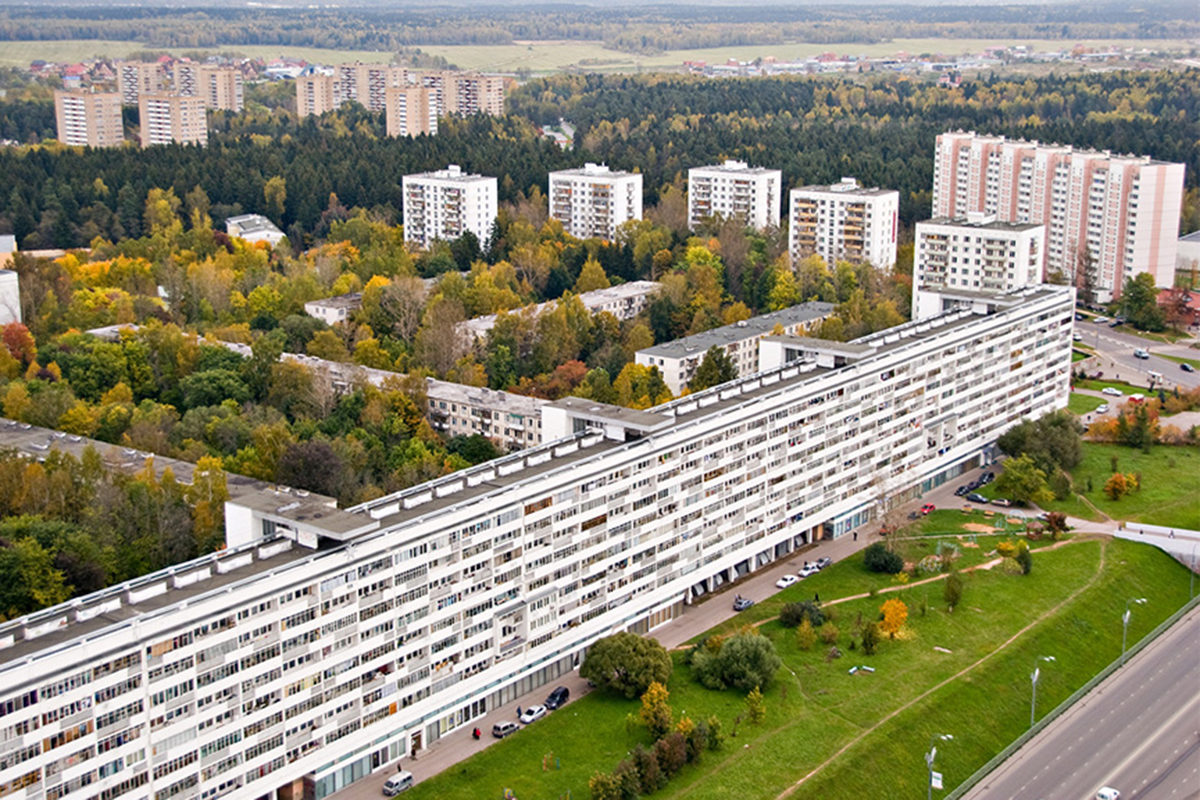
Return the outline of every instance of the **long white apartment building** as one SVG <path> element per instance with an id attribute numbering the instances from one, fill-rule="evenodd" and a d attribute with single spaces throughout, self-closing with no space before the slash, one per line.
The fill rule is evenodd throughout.
<path id="1" fill-rule="evenodd" d="M 583 167 L 549 172 L 549 212 L 551 217 L 561 222 L 568 234 L 580 239 L 595 238 L 614 241 L 618 227 L 627 221 L 642 218 L 642 201 L 643 181 L 641 173 L 613 171 L 607 166 L 588 162 Z"/>
<path id="2" fill-rule="evenodd" d="M 611 314 L 619 320 L 633 319 L 645 309 L 651 298 L 662 286 L 656 281 L 631 281 L 606 288 L 580 293 L 578 297 L 584 307 L 594 314 L 603 312 Z M 490 314 L 468 319 L 458 324 L 457 331 L 468 344 L 486 340 L 487 335 L 495 326 L 498 314 Z M 552 300 L 530 307 L 530 311 L 535 316 L 555 307 L 559 301 Z M 521 313 L 520 308 L 508 313 Z"/>
<path id="3" fill-rule="evenodd" d="M 846 344 L 782 337 L 764 341 L 764 356 L 779 366 L 644 412 L 568 398 L 543 408 L 548 443 L 343 511 L 304 511 L 305 536 L 275 522 L 277 508 L 263 512 L 255 540 L 0 625 L 0 792 L 22 800 L 157 798 L 322 798 L 372 773 L 394 773 L 398 761 L 575 667 L 591 642 L 619 630 L 649 632 L 676 616 L 695 597 L 772 562 L 812 539 L 845 535 L 895 501 L 908 499 L 990 458 L 995 439 L 1012 425 L 1067 404 L 1074 290 L 1050 285 L 999 297 L 920 323 L 910 323 Z"/>
<path id="4" fill-rule="evenodd" d="M 1045 224 L 1046 244 L 1042 259 L 1045 272 L 1059 271 L 1080 286 L 1091 281 L 1099 302 L 1106 302 L 1119 295 L 1125 279 L 1149 271 L 1159 287 L 1173 286 L 1180 215 L 1182 206 L 1185 164 L 1158 161 L 1147 156 L 1119 155 L 1106 151 L 1082 150 L 1067 146 L 959 131 L 939 135 L 936 147 L 932 209 L 933 217 L 964 217 L 970 212 L 993 214 L 1001 221 Z M 1091 259 L 1090 271 L 1083 266 Z"/>
<path id="5" fill-rule="evenodd" d="M 720 165 L 691 168 L 688 172 L 688 214 L 689 228 L 695 230 L 704 219 L 715 216 L 743 219 L 747 225 L 759 230 L 779 225 L 782 184 L 782 171 L 757 167 L 751 167 L 744 161 L 726 160 Z"/>
<path id="6" fill-rule="evenodd" d="M 444 170 L 402 176 L 404 240 L 427 248 L 434 240 L 455 240 L 470 230 L 482 245 L 487 245 L 494 226 L 498 205 L 497 178 L 465 173 L 460 166 L 451 164 Z"/>
<path id="7" fill-rule="evenodd" d="M 776 333 L 794 335 L 805 333 L 833 311 L 833 305 L 825 302 L 808 302 L 751 318 L 739 322 L 639 350 L 635 355 L 636 363 L 657 368 L 673 395 L 679 395 L 694 376 L 708 351 L 713 347 L 720 347 L 730 357 L 738 376 L 752 375 L 760 370 L 760 339 Z"/>
<path id="8" fill-rule="evenodd" d="M 877 267 L 890 268 L 896 261 L 899 195 L 898 191 L 861 187 L 855 178 L 845 178 L 833 185 L 807 186 L 791 190 L 789 208 L 789 252 L 794 263 L 816 253 L 831 266 L 837 261 L 868 262 Z"/>
<path id="9" fill-rule="evenodd" d="M 1039 224 L 997 221 L 994 215 L 970 213 L 966 218 L 952 219 L 940 218 L 917 223 L 915 234 L 912 305 L 912 319 L 922 319 L 940 314 L 953 305 L 966 302 L 979 293 L 1005 292 L 1042 283 L 1042 257 L 1045 247 L 1045 227 Z"/>

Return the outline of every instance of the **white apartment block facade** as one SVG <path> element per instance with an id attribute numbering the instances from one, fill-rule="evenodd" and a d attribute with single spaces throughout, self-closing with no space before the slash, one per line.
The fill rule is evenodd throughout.
<path id="1" fill-rule="evenodd" d="M 939 218 L 917 223 L 915 231 L 912 307 L 912 319 L 921 319 L 943 313 L 945 303 L 963 302 L 952 298 L 985 293 L 1006 292 L 1042 283 L 1042 258 L 1045 247 L 1045 226 L 1028 223 L 998 222 L 994 215 L 971 214 L 962 219 Z"/>
<path id="2" fill-rule="evenodd" d="M 709 349 L 719 346 L 729 356 L 739 377 L 745 377 L 760 371 L 760 340 L 775 333 L 797 335 L 805 333 L 833 311 L 833 304 L 821 302 L 808 302 L 640 350 L 635 355 L 636 364 L 657 367 L 671 393 L 678 396 L 694 376 Z"/>
<path id="3" fill-rule="evenodd" d="M 782 171 L 749 166 L 746 162 L 727 160 L 720 165 L 692 168 L 688 172 L 688 214 L 689 228 L 695 230 L 703 219 L 715 216 L 744 219 L 748 226 L 761 230 L 779 224 L 782 180 Z"/>
<path id="4" fill-rule="evenodd" d="M 854 178 L 843 178 L 841 182 L 826 186 L 806 186 L 791 190 L 789 208 L 789 252 L 794 263 L 814 254 L 820 255 L 832 267 L 836 261 L 868 262 L 877 267 L 889 268 L 895 264 L 897 247 L 899 192 L 892 190 L 861 187 Z"/>
<path id="5" fill-rule="evenodd" d="M 470 230 L 484 247 L 491 237 L 498 208 L 497 178 L 464 173 L 458 165 L 449 165 L 445 170 L 402 176 L 404 240 L 426 248 L 435 240 L 452 241 Z"/>
<path id="6" fill-rule="evenodd" d="M 1081 284 L 1084 278 L 1077 266 L 1088 254 L 1094 261 L 1094 287 L 1101 303 L 1119 295 L 1125 279 L 1146 271 L 1153 275 L 1157 286 L 1173 286 L 1179 221 L 1182 205 L 1185 164 L 1156 161 L 1146 156 L 1123 155 L 959 131 L 938 136 L 935 160 L 932 212 L 934 217 L 962 217 L 971 211 L 995 215 L 1000 221 L 1027 222 L 1046 225 L 1046 246 L 1042 265 L 1046 273 L 1058 271 Z"/>
<path id="7" fill-rule="evenodd" d="M 173 93 L 142 94 L 139 101 L 140 138 L 142 147 L 175 143 L 206 145 L 208 136 L 206 111 L 203 99 L 199 97 L 183 97 Z"/>
<path id="8" fill-rule="evenodd" d="M 549 215 L 563 224 L 565 232 L 579 239 L 598 238 L 611 241 L 615 239 L 618 227 L 628 221 L 642 218 L 643 177 L 640 173 L 613 171 L 607 166 L 589 162 L 580 168 L 549 172 Z"/>
<path id="9" fill-rule="evenodd" d="M 54 94 L 58 140 L 68 145 L 77 146 L 105 147 L 120 146 L 124 141 L 124 126 L 122 112 L 122 99 L 119 93 L 99 93 L 56 90 Z"/>
<path id="10" fill-rule="evenodd" d="M 1073 289 L 1042 287 L 842 345 L 827 343 L 812 357 L 642 413 L 571 399 L 545 407 L 548 443 L 338 513 L 309 550 L 263 519 L 262 538 L 0 625 L 0 791 L 20 800 L 260 797 L 321 799 L 370 773 L 394 772 L 397 760 L 572 669 L 595 639 L 624 629 L 644 633 L 674 618 L 692 598 L 761 567 L 818 537 L 841 536 L 877 515 L 880 504 L 907 499 L 989 458 L 993 442 L 1008 427 L 1066 404 L 1069 387 Z"/>
<path id="11" fill-rule="evenodd" d="M 660 283 L 652 281 L 633 281 L 605 288 L 581 293 L 578 298 L 585 308 L 594 314 L 603 312 L 611 314 L 619 320 L 633 319 L 645 309 L 651 297 L 662 287 Z M 492 314 L 468 319 L 458 324 L 457 332 L 469 344 L 485 340 L 488 333 L 494 328 L 498 315 Z M 544 311 L 554 308 L 559 301 L 554 300 L 532 306 L 531 311 L 535 317 Z M 522 313 L 519 308 L 509 313 Z"/>

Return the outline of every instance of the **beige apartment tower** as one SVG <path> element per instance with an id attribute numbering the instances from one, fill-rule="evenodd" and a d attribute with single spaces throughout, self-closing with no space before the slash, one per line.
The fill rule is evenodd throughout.
<path id="1" fill-rule="evenodd" d="M 156 93 L 142 96 L 139 104 L 141 147 L 173 143 L 207 145 L 207 119 L 203 100 L 199 97 L 187 97 L 166 93 Z"/>
<path id="2" fill-rule="evenodd" d="M 100 93 L 60 91 L 54 93 L 58 140 L 65 144 L 77 146 L 108 147 L 121 145 L 124 140 L 124 130 L 122 114 L 122 95 L 116 92 Z"/>
<path id="3" fill-rule="evenodd" d="M 352 63 L 338 66 L 334 75 L 335 83 L 333 89 L 335 103 L 338 107 L 344 103 L 354 101 L 373 111 L 385 110 L 388 90 L 408 86 L 407 69 L 403 67 L 377 64 Z"/>
<path id="4" fill-rule="evenodd" d="M 296 79 L 297 105 L 297 115 L 301 118 L 311 115 L 319 116 L 336 108 L 334 87 L 335 81 L 334 76 L 314 74 L 301 76 Z"/>
<path id="5" fill-rule="evenodd" d="M 389 88 L 386 93 L 386 131 L 388 136 L 395 137 L 417 136 L 422 134 L 435 135 L 438 131 L 438 121 L 436 101 L 433 91 L 427 88 L 415 86 L 408 86 L 403 88 Z"/>
<path id="6" fill-rule="evenodd" d="M 165 85 L 165 75 L 161 64 L 154 62 L 121 62 L 117 64 L 118 86 L 124 105 L 138 106 L 140 98 L 143 94 L 161 92 Z"/>
<path id="7" fill-rule="evenodd" d="M 504 114 L 504 77 L 448 71 L 431 71 L 415 74 L 415 81 L 434 92 L 439 115 L 455 114 L 464 116 L 480 113 L 496 116 Z"/>
<path id="8" fill-rule="evenodd" d="M 180 96 L 200 97 L 207 108 L 226 110 L 237 112 L 242 110 L 244 106 L 243 76 L 237 68 L 181 62 L 175 66 L 174 77 L 174 89 Z"/>
<path id="9" fill-rule="evenodd" d="M 973 212 L 994 215 L 998 221 L 1046 225 L 1046 243 L 1042 265 L 1045 272 L 1060 272 L 1081 287 L 1090 283 L 1098 302 L 1106 302 L 1119 295 L 1125 279 L 1148 271 L 1160 287 L 1173 285 L 1185 168 L 1184 164 L 1156 161 L 1147 156 L 1125 155 L 959 131 L 939 135 L 935 154 L 932 212 L 934 217 L 962 218 Z"/>

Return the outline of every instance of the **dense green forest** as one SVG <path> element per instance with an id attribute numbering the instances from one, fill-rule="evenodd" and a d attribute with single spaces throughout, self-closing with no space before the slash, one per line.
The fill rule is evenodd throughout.
<path id="1" fill-rule="evenodd" d="M 188 48 L 239 45 L 277 45 L 384 50 L 423 44 L 510 44 L 518 40 L 591 40 L 631 52 L 795 41 L 841 43 L 886 41 L 896 37 L 1063 38 L 1187 38 L 1200 32 L 1194 6 L 1184 2 L 1165 2 L 1137 8 L 1115 3 L 990 6 L 859 5 L 847 6 L 624 6 L 618 7 L 557 5 L 536 8 L 489 5 L 401 8 L 362 4 L 330 10 L 309 8 L 167 7 L 72 7 L 64 5 L 12 7 L 0 10 L 0 40 L 93 39 L 135 40 L 157 48 Z"/>

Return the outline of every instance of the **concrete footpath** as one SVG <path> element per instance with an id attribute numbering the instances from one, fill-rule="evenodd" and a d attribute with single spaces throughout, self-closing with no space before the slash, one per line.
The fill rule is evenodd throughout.
<path id="1" fill-rule="evenodd" d="M 835 540 L 821 541 L 765 566 L 734 583 L 725 585 L 693 606 L 686 607 L 682 615 L 649 634 L 669 649 L 678 647 L 733 616 L 732 601 L 737 593 L 759 602 L 778 592 L 775 583 L 783 574 L 796 574 L 805 562 L 828 556 L 835 562 L 842 560 L 877 540 L 878 521 L 873 521 Z M 399 768 L 411 771 L 417 783 L 436 775 L 496 742 L 490 732 L 495 722 L 518 719 L 517 709 L 544 702 L 550 691 L 559 685 L 569 687 L 572 702 L 553 714 L 569 711 L 573 702 L 590 690 L 576 670 L 506 705 L 494 710 L 465 728 L 448 734 L 420 752 L 415 758 L 406 757 L 399 762 Z M 902 507 L 903 514 L 919 510 L 924 503 L 933 503 L 940 508 L 962 508 L 964 500 L 953 495 L 955 487 L 974 479 L 988 467 L 968 472 Z M 364 800 L 380 797 L 382 784 L 395 770 L 380 771 L 332 795 L 333 800 Z M 1117 525 L 1071 519 L 1070 523 L 1084 530 L 1111 533 Z M 483 735 L 478 741 L 472 738 L 473 727 L 478 727 Z"/>

